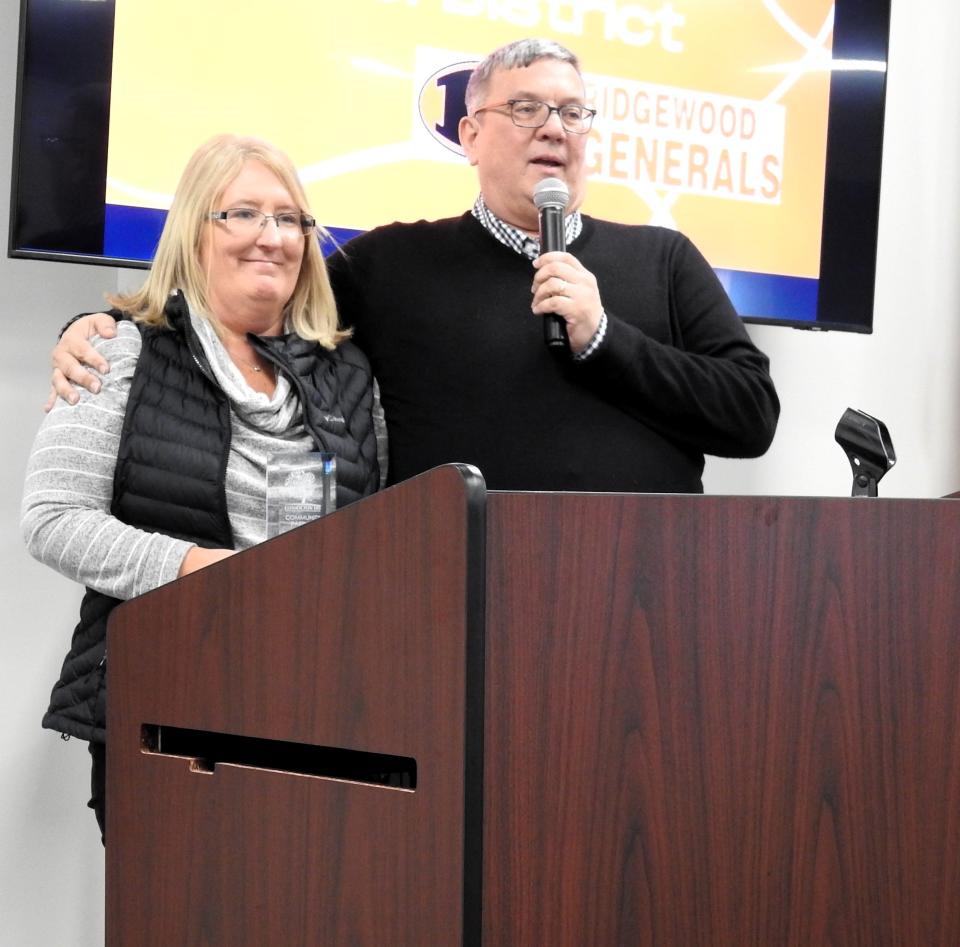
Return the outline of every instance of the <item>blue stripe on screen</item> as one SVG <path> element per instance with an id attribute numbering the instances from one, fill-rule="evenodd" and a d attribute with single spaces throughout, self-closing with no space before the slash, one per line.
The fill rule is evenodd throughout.
<path id="1" fill-rule="evenodd" d="M 732 270 L 718 269 L 716 273 L 740 315 L 795 321 L 816 321 L 818 280 L 810 278 L 792 277 Z M 152 259 L 166 216 L 166 210 L 107 204 L 104 240 L 104 255 L 116 259 L 147 261 Z M 323 247 L 325 255 L 363 231 L 352 229 L 330 227 L 330 232 L 336 243 L 324 242 Z"/>

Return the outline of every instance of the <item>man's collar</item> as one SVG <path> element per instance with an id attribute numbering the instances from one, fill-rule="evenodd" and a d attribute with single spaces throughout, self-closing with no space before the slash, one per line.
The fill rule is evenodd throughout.
<path id="1" fill-rule="evenodd" d="M 535 259 L 540 253 L 539 239 L 528 235 L 519 229 L 501 219 L 488 207 L 480 193 L 470 212 L 488 232 L 499 242 L 518 253 L 530 259 Z M 564 219 L 565 241 L 568 246 L 580 235 L 582 228 L 582 219 L 579 211 L 574 211 Z"/>

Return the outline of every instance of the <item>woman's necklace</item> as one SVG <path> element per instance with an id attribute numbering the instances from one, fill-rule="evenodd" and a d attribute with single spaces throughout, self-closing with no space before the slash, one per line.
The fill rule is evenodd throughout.
<path id="1" fill-rule="evenodd" d="M 230 342 L 240 346 L 247 344 L 245 340 L 241 340 L 238 334 L 220 330 L 220 341 L 229 356 L 241 370 L 246 369 L 260 375 L 266 376 L 272 373 L 267 370 L 273 368 L 272 363 L 265 359 L 266 368 L 238 352 L 234 344 L 228 344 L 228 337 L 230 337 Z M 251 353 L 255 359 L 259 353 L 251 347 Z"/>
<path id="2" fill-rule="evenodd" d="M 257 365 L 238 355 L 236 357 L 242 362 L 251 370 L 257 373 L 263 373 L 263 368 Z"/>
<path id="3" fill-rule="evenodd" d="M 242 367 L 246 366 L 250 370 L 259 374 L 264 374 L 264 368 L 235 352 L 231 352 L 228 350 L 231 358 L 242 363 Z"/>

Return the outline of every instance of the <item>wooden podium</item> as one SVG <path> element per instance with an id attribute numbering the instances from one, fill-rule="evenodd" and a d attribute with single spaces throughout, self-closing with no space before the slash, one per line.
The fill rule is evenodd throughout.
<path id="1" fill-rule="evenodd" d="M 107 945 L 342 945 L 532 947 L 729 947 L 801 945 L 955 947 L 960 941 L 960 508 L 955 500 L 836 499 L 486 492 L 476 471 L 451 465 L 437 469 L 124 605 L 114 613 L 109 634 Z"/>

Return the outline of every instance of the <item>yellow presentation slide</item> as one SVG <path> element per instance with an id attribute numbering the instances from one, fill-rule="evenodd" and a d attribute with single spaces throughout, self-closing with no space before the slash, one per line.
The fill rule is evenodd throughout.
<path id="1" fill-rule="evenodd" d="M 681 229 L 695 241 L 714 267 L 804 277 L 818 276 L 834 4 L 826 0 L 346 0 L 342 3 L 282 0 L 266 7 L 212 0 L 117 0 L 109 148 L 107 203 L 112 205 L 164 209 L 190 152 L 212 134 L 226 131 L 265 137 L 287 151 L 298 165 L 317 219 L 329 227 L 364 230 L 385 222 L 459 215 L 473 203 L 478 185 L 455 140 L 465 81 L 476 62 L 498 45 L 527 36 L 553 38 L 580 56 L 588 104 L 599 110 L 586 145 L 591 178 L 584 212 L 625 223 L 652 223 Z"/>

